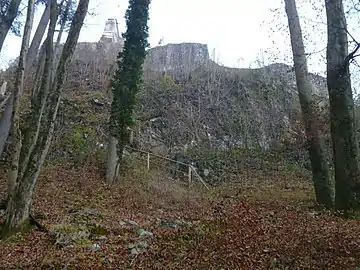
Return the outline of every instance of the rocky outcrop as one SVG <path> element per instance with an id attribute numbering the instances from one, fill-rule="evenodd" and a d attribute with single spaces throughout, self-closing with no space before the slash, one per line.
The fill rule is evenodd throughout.
<path id="1" fill-rule="evenodd" d="M 139 97 L 137 110 L 139 119 L 142 119 L 144 124 L 139 131 L 139 136 L 146 148 L 151 149 L 158 143 L 163 143 L 168 148 L 192 146 L 203 144 L 213 147 L 230 148 L 236 146 L 250 148 L 269 149 L 283 144 L 299 142 L 304 138 L 302 129 L 300 108 L 294 72 L 291 67 L 284 64 L 276 64 L 256 69 L 241 69 L 229 68 L 207 63 L 191 71 L 191 77 L 184 81 L 176 82 L 172 76 L 152 75 L 145 82 L 145 89 Z M 325 78 L 315 75 L 310 75 L 316 87 L 317 99 L 322 100 L 327 103 L 326 97 L 327 93 Z"/>
<path id="2" fill-rule="evenodd" d="M 273 64 L 259 69 L 239 69 L 220 66 L 210 60 L 207 45 L 196 43 L 181 43 L 179 44 L 170 44 L 149 49 L 144 66 L 144 91 L 139 95 L 136 113 L 141 125 L 137 128 L 136 137 L 140 145 L 148 150 L 157 151 L 163 153 L 174 147 L 184 147 L 206 142 L 215 147 L 229 147 L 233 146 L 256 147 L 267 149 L 274 147 L 285 141 L 291 141 L 303 137 L 301 126 L 301 117 L 296 84 L 295 74 L 292 67 L 282 64 Z M 69 72 L 66 88 L 71 89 L 108 93 L 108 84 L 110 76 L 114 70 L 117 53 L 122 47 L 122 42 L 113 42 L 105 43 L 101 40 L 97 43 L 82 43 L 78 44 Z M 327 103 L 326 98 L 327 94 L 326 81 L 323 77 L 311 74 L 311 76 L 318 98 Z M 102 103 L 109 104 L 109 98 Z M 111 32 L 109 25 L 106 30 Z"/>
<path id="3" fill-rule="evenodd" d="M 147 57 L 144 66 L 147 69 L 158 72 L 163 72 L 168 75 L 189 74 L 196 69 L 201 66 L 209 62 L 209 55 L 208 48 L 206 44 L 194 43 L 181 43 L 179 44 L 169 44 L 162 46 L 158 46 L 148 50 Z"/>
<path id="4" fill-rule="evenodd" d="M 285 64 L 280 63 L 276 63 L 265 67 L 263 69 L 270 77 L 281 79 L 282 81 L 293 85 L 292 89 L 297 93 L 296 82 L 296 78 L 295 73 L 293 67 L 291 67 Z M 324 98 L 328 97 L 327 85 L 326 80 L 324 77 L 314 74 L 310 73 L 310 79 L 314 88 L 315 93 L 316 95 Z"/>
<path id="5" fill-rule="evenodd" d="M 194 43 L 181 43 L 179 44 L 169 44 L 148 49 L 146 59 L 144 65 L 144 69 L 151 72 L 158 72 L 175 77 L 186 77 L 192 72 L 198 68 L 207 64 L 210 62 L 208 48 L 206 44 Z M 80 63 L 83 65 L 85 64 L 94 70 L 104 70 L 108 69 L 108 73 L 114 72 L 114 65 L 118 53 L 124 45 L 124 41 L 119 32 L 117 20 L 111 18 L 106 21 L 102 36 L 98 42 L 82 42 L 78 44 L 73 59 L 74 66 Z M 78 67 L 73 72 L 81 73 Z M 93 76 L 98 76 L 95 71 Z M 87 80 L 92 78 L 83 78 Z"/>

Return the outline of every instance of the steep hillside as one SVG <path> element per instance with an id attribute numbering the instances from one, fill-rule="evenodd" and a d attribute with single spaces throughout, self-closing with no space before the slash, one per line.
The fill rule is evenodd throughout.
<path id="1" fill-rule="evenodd" d="M 136 123 L 133 134 L 133 147 L 172 157 L 177 152 L 186 152 L 193 157 L 203 160 L 214 152 L 240 149 L 251 149 L 251 152 L 261 152 L 265 150 L 280 149 L 296 146 L 295 151 L 304 151 L 302 145 L 304 138 L 294 72 L 291 67 L 284 64 L 277 64 L 255 69 L 240 69 L 221 66 L 210 60 L 207 45 L 195 43 L 180 43 L 150 48 L 144 65 L 144 85 L 138 96 L 138 101 L 135 114 Z M 103 154 L 107 139 L 106 130 L 111 100 L 109 85 L 110 78 L 114 71 L 117 53 L 122 47 L 123 41 L 109 29 L 114 26 L 109 22 L 108 30 L 97 43 L 79 43 L 72 61 L 67 71 L 64 93 L 57 124 L 57 130 L 51 153 L 52 158 L 71 158 L 81 159 Z M 316 75 L 311 75 L 319 104 L 326 113 L 327 101 L 326 79 Z M 214 168 L 214 157 L 205 166 Z M 245 162 L 243 158 L 230 163 L 237 164 Z M 217 162 L 230 157 L 219 156 Z M 221 162 L 217 167 L 226 167 Z M 323 128 L 328 128 L 324 121 Z M 297 153 L 296 161 L 300 159 Z"/>
<path id="2" fill-rule="evenodd" d="M 188 44 L 172 44 L 149 50 L 147 60 L 144 67 L 144 87 L 138 97 L 138 104 L 136 112 L 137 126 L 135 130 L 135 141 L 139 147 L 149 150 L 167 152 L 171 148 L 202 144 L 214 147 L 228 147 L 236 146 L 266 149 L 277 147 L 282 143 L 293 142 L 302 138 L 302 132 L 299 128 L 300 113 L 294 73 L 289 66 L 282 64 L 274 64 L 260 69 L 237 69 L 220 66 L 208 59 L 207 45 L 186 43 Z M 64 104 L 69 104 L 67 110 L 77 102 L 79 106 L 88 107 L 83 110 L 78 110 L 65 117 L 74 118 L 84 124 L 98 128 L 104 128 L 111 98 L 108 87 L 109 77 L 113 73 L 116 54 L 116 44 L 111 45 L 84 43 L 79 45 L 68 74 Z M 312 78 L 320 100 L 326 103 L 326 80 L 313 74 Z M 98 143 L 105 143 L 100 135 Z M 104 133 L 97 130 L 97 134 Z"/>

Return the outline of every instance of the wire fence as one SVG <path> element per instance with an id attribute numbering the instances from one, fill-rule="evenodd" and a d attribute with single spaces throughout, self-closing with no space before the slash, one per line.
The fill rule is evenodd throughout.
<path id="1" fill-rule="evenodd" d="M 186 176 L 187 178 L 189 188 L 191 188 L 192 184 L 195 180 L 199 181 L 205 188 L 209 190 L 210 188 L 199 174 L 194 166 L 190 164 L 185 163 L 178 161 L 146 151 L 126 146 L 126 149 L 140 153 L 143 156 L 138 159 L 143 160 L 146 165 L 148 172 L 153 166 L 160 167 L 167 169 L 170 167 L 172 174 L 177 173 Z M 178 169 L 180 168 L 187 168 L 186 171 Z"/>

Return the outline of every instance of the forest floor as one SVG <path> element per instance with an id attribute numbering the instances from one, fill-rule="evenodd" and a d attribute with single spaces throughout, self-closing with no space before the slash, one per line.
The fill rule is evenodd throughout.
<path id="1" fill-rule="evenodd" d="M 50 232 L 44 232 L 34 229 L 24 234 L 18 234 L 0 243 L 0 269 L 220 269 L 357 269 L 360 265 L 360 221 L 353 219 L 343 219 L 321 210 L 314 208 L 313 191 L 308 180 L 302 179 L 293 175 L 277 174 L 263 174 L 259 178 L 256 173 L 240 177 L 239 183 L 216 188 L 209 192 L 195 185 L 190 191 L 185 185 L 165 179 L 155 172 L 133 172 L 116 187 L 109 188 L 103 184 L 101 172 L 93 166 L 78 168 L 64 166 L 47 166 L 38 182 L 32 210 L 40 222 L 48 228 Z M 1 196 L 4 196 L 5 183 L 2 179 L 0 184 Z"/>

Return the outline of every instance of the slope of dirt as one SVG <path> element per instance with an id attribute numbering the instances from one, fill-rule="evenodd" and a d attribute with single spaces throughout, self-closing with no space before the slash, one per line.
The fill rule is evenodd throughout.
<path id="1" fill-rule="evenodd" d="M 212 190 L 206 192 L 196 185 L 189 191 L 187 187 L 178 182 L 171 182 L 156 171 L 146 172 L 134 167 L 129 167 L 127 176 L 117 187 L 109 188 L 102 184 L 103 174 L 94 164 L 76 168 L 65 165 L 47 166 L 37 186 L 33 210 L 40 221 L 52 231 L 61 226 L 75 226 L 74 217 L 81 217 L 76 226 L 95 224 L 99 231 L 86 241 L 62 246 L 57 243 L 54 234 L 33 230 L 23 235 L 17 235 L 4 242 L 0 242 L 0 269 L 354 269 L 360 265 L 360 223 L 356 220 L 345 220 L 311 208 L 313 202 L 311 186 L 302 179 L 298 179 L 292 175 L 270 175 L 257 183 L 257 172 L 247 174 L 249 179 L 242 179 L 242 183 Z M 5 190 L 5 182 L 1 180 L 0 190 Z"/>

